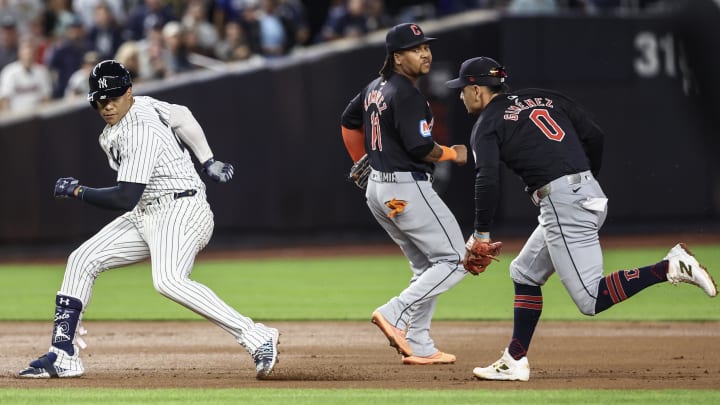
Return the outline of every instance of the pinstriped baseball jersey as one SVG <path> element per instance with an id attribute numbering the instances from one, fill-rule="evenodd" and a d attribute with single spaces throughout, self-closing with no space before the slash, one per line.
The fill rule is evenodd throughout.
<path id="1" fill-rule="evenodd" d="M 117 171 L 117 181 L 147 184 L 141 199 L 134 209 L 118 217 L 85 242 L 70 255 L 60 291 L 65 295 L 77 298 L 86 306 L 92 295 L 95 279 L 106 269 L 122 267 L 151 258 L 153 284 L 159 293 L 203 316 L 234 336 L 237 341 L 251 353 L 272 337 L 275 330 L 242 315 L 228 305 L 208 287 L 189 278 L 196 255 L 210 240 L 214 226 L 213 214 L 206 199 L 205 186 L 195 168 L 188 151 L 178 139 L 169 126 L 170 118 L 169 104 L 150 97 L 135 96 L 132 105 L 124 116 L 114 125 L 106 125 L 98 140 L 108 159 L 110 167 Z"/>
<path id="2" fill-rule="evenodd" d="M 188 151 L 173 133 L 167 123 L 169 119 L 168 104 L 150 97 L 136 96 L 133 105 L 125 116 L 114 126 L 106 125 L 99 138 L 99 143 L 107 155 L 110 167 L 118 172 L 117 181 L 147 184 L 141 203 L 154 200 L 161 196 L 189 189 L 204 190 L 205 186 L 195 169 Z"/>
<path id="3" fill-rule="evenodd" d="M 150 97 L 133 96 L 130 74 L 121 63 L 106 59 L 95 66 L 90 75 L 88 101 L 107 124 L 99 137 L 99 142 L 108 159 L 110 167 L 118 172 L 116 187 L 96 188 L 81 185 L 75 178 L 61 178 L 56 181 L 55 198 L 76 198 L 99 207 L 125 211 L 70 254 L 61 286 L 56 298 L 56 310 L 50 351 L 19 372 L 18 376 L 31 378 L 78 377 L 84 372 L 78 346 L 84 349 L 85 345 L 74 336 L 82 329 L 79 325 L 92 296 L 95 281 L 100 274 L 109 269 L 121 268 L 150 258 L 153 286 L 158 293 L 204 317 L 232 335 L 252 356 L 258 379 L 268 377 L 277 361 L 277 347 L 279 332 L 240 314 L 227 304 L 208 287 L 189 278 L 197 255 L 209 242 L 214 228 L 214 216 L 206 199 L 205 188 L 181 139 L 190 144 L 195 155 L 206 164 L 213 157 L 201 127 L 187 107 L 163 102 Z M 224 182 L 232 177 L 232 166 L 213 160 L 208 172 L 210 177 Z M 132 311 L 134 302 L 129 298 L 120 305 Z M 213 167 L 221 172 L 209 173 Z"/>

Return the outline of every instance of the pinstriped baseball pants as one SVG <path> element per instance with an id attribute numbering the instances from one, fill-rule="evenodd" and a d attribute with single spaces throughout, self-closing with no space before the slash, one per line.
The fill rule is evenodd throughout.
<path id="1" fill-rule="evenodd" d="M 144 207 L 139 206 L 115 219 L 75 250 L 69 257 L 60 293 L 76 297 L 83 302 L 83 312 L 89 303 L 96 278 L 105 270 L 121 268 L 150 258 L 154 288 L 161 294 L 209 320 L 228 332 L 251 354 L 273 335 L 270 329 L 242 315 L 221 300 L 210 288 L 189 278 L 196 256 L 210 240 L 214 226 L 213 215 L 202 191 L 195 196 L 166 201 Z"/>

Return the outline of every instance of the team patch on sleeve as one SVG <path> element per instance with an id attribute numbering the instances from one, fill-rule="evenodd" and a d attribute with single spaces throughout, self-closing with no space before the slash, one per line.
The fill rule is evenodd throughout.
<path id="1" fill-rule="evenodd" d="M 431 137 L 432 133 L 432 125 L 428 124 L 426 120 L 422 119 L 419 123 L 419 130 L 420 134 L 424 137 Z"/>

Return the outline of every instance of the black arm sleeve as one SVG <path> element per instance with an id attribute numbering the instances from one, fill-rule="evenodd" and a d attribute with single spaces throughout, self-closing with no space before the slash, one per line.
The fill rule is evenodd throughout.
<path id="1" fill-rule="evenodd" d="M 591 171 L 595 177 L 598 177 L 602 162 L 603 144 L 604 134 L 596 125 L 591 135 L 585 138 L 581 138 L 583 144 L 583 148 L 590 161 L 591 167 Z"/>
<path id="2" fill-rule="evenodd" d="M 422 145 L 419 146 L 409 150 L 408 152 L 411 156 L 417 160 L 422 160 L 433 150 L 435 143 L 434 143 Z"/>
<path id="3" fill-rule="evenodd" d="M 480 167 L 476 172 L 474 190 L 475 214 L 474 229 L 481 232 L 489 232 L 493 221 L 499 197 L 499 171 L 497 167 Z"/>
<path id="4" fill-rule="evenodd" d="M 119 182 L 117 186 L 105 188 L 90 188 L 83 186 L 79 186 L 82 188 L 78 192 L 78 197 L 84 201 L 101 208 L 114 210 L 129 211 L 133 209 L 140 199 L 147 184 L 124 182 Z"/>
<path id="5" fill-rule="evenodd" d="M 588 160 L 590 161 L 591 171 L 593 175 L 597 177 L 601 168 L 602 160 L 604 137 L 604 132 L 600 127 L 585 110 L 576 103 L 573 103 L 568 106 L 568 115 L 572 122 L 577 132 Z"/>
<path id="6" fill-rule="evenodd" d="M 362 107 L 362 93 L 358 93 L 348 104 L 342 114 L 341 119 L 341 125 L 347 128 L 351 129 L 355 129 L 362 128 L 363 124 Z"/>

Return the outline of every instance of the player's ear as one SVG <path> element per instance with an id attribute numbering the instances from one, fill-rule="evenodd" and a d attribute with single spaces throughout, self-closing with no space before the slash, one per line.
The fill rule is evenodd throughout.
<path id="1" fill-rule="evenodd" d="M 394 66 L 397 66 L 401 64 L 401 56 L 400 52 L 396 52 L 398 51 L 394 52 L 393 51 L 393 56 Z"/>

